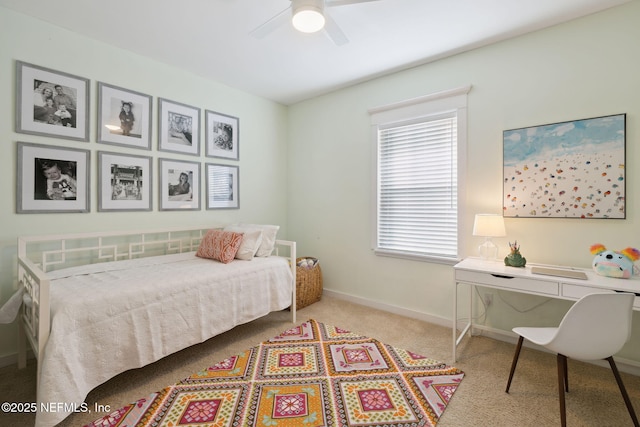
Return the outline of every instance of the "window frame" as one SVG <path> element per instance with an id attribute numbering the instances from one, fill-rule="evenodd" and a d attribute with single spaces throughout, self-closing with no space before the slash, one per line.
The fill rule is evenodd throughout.
<path id="1" fill-rule="evenodd" d="M 467 95 L 472 85 L 468 85 L 370 109 L 369 113 L 371 117 L 371 136 L 374 146 L 373 152 L 372 208 L 372 248 L 375 255 L 447 264 L 452 265 L 460 261 L 463 241 L 463 220 L 466 194 L 464 190 L 466 179 L 467 135 Z M 444 255 L 440 256 L 433 254 L 421 254 L 414 252 L 391 250 L 378 247 L 378 185 L 379 181 L 378 170 L 378 159 L 380 146 L 378 138 L 380 129 L 412 122 L 433 118 L 441 117 L 443 113 L 455 112 L 457 119 L 457 216 L 457 253 L 455 257 Z"/>

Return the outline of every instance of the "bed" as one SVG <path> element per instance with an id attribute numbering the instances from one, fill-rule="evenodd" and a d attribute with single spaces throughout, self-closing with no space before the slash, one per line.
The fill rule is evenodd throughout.
<path id="1" fill-rule="evenodd" d="M 30 343 L 37 361 L 37 407 L 36 426 L 53 426 L 73 412 L 86 410 L 85 398 L 89 391 L 121 372 L 147 365 L 163 357 L 272 312 L 290 307 L 292 323 L 296 322 L 295 274 L 296 242 L 273 239 L 273 253 L 225 263 L 201 257 L 202 245 L 213 231 L 205 228 L 190 228 L 141 232 L 90 233 L 61 236 L 22 237 L 18 239 L 18 276 L 20 286 L 24 289 L 19 334 L 19 368 L 26 366 L 27 343 Z"/>

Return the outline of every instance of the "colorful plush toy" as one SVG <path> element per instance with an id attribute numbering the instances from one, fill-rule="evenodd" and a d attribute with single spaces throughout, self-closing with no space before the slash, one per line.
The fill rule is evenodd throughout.
<path id="1" fill-rule="evenodd" d="M 633 274 L 637 273 L 637 268 L 633 262 L 640 259 L 640 250 L 629 247 L 620 251 L 607 250 L 605 246 L 601 244 L 593 244 L 590 249 L 591 254 L 595 255 L 592 265 L 595 272 L 600 275 L 608 277 L 621 278 L 630 278 Z"/>

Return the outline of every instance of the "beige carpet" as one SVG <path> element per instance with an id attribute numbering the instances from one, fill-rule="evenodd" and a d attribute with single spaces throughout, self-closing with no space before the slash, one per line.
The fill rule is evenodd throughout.
<path id="1" fill-rule="evenodd" d="M 465 377 L 437 426 L 443 427 L 492 426 L 554 426 L 560 424 L 557 396 L 555 355 L 523 348 L 510 393 L 504 392 L 515 345 L 478 336 L 465 340 L 459 348 L 456 366 L 465 372 Z M 163 359 L 144 368 L 127 372 L 94 389 L 88 396 L 86 401 L 91 408 L 96 403 L 116 409 L 182 379 L 199 370 L 240 352 L 276 335 L 291 325 L 289 311 L 272 314 Z M 451 330 L 446 328 L 324 296 L 321 301 L 299 311 L 298 323 L 311 318 L 372 337 L 388 344 L 449 363 L 451 355 Z M 616 427 L 632 425 L 631 421 L 610 369 L 569 360 L 569 377 L 570 391 L 567 395 L 567 417 L 569 426 L 583 426 Z M 35 364 L 31 360 L 27 369 L 19 371 L 13 366 L 0 368 L 0 402 L 33 402 L 35 398 Z M 637 413 L 640 413 L 640 377 L 621 373 Z M 32 426 L 35 416 L 27 414 L 20 415 L 0 413 L 0 426 Z M 97 418 L 100 414 L 74 414 L 59 426 L 81 426 Z"/>

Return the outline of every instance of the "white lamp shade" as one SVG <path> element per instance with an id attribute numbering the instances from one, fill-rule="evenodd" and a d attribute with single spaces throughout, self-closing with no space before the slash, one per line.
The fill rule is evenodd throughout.
<path id="1" fill-rule="evenodd" d="M 323 12 L 324 0 L 294 0 L 292 3 L 292 25 L 299 31 L 309 33 L 317 32 L 323 28 L 325 24 L 325 18 Z"/>
<path id="2" fill-rule="evenodd" d="M 473 234 L 474 236 L 489 237 L 501 237 L 506 236 L 506 231 L 503 216 L 496 214 L 476 214 L 474 223 Z"/>

